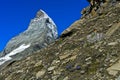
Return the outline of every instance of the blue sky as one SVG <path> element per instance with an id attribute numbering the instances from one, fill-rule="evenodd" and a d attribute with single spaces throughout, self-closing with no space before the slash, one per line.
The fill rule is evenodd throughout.
<path id="1" fill-rule="evenodd" d="M 80 13 L 83 8 L 89 5 L 86 1 L 87 0 L 1 0 L 0 3 L 0 51 L 2 50 L 10 39 L 15 36 L 27 29 L 31 19 L 33 19 L 35 16 L 37 11 L 41 9 L 43 10 L 53 19 L 57 26 L 59 34 L 64 30 L 70 26 L 73 22 L 79 19 L 80 19 L 81 14 Z"/>

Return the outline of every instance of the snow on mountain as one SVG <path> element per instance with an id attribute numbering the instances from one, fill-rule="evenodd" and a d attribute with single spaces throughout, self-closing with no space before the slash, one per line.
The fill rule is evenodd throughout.
<path id="1" fill-rule="evenodd" d="M 9 41 L 4 49 L 1 53 L 0 58 L 0 63 L 1 67 L 3 63 L 4 64 L 7 60 L 7 64 L 8 63 L 13 60 L 21 60 L 23 58 L 27 57 L 29 55 L 34 53 L 43 48 L 47 46 L 56 40 L 58 36 L 57 27 L 54 22 L 43 10 L 39 10 L 36 15 L 35 18 L 32 19 L 29 25 L 27 30 L 24 31 L 18 35 L 14 37 Z M 24 45 L 27 44 L 29 45 Z M 30 43 L 32 44 L 29 44 Z M 18 53 L 20 54 L 17 54 Z M 18 55 L 15 55 L 16 54 Z"/>
<path id="2" fill-rule="evenodd" d="M 0 58 L 0 65 L 4 64 L 5 62 L 11 60 L 13 58 L 10 56 L 16 55 L 16 54 L 21 52 L 28 48 L 29 46 L 30 48 L 30 44 L 26 45 L 24 44 L 20 46 L 5 56 Z"/>
<path id="3" fill-rule="evenodd" d="M 57 32 L 57 29 L 55 28 L 56 25 L 53 20 L 46 14 L 46 12 L 43 11 L 43 10 L 41 10 L 37 13 L 37 17 L 35 19 L 32 20 L 32 22 L 36 22 L 36 21 L 39 22 L 40 20 L 42 20 L 42 19 L 50 19 L 48 20 L 49 21 L 49 23 L 46 23 L 47 26 L 48 26 L 49 29 L 51 29 L 52 32 L 54 34 L 53 36 L 56 38 L 58 37 L 58 32 Z M 31 28 L 30 26 L 29 28 Z M 50 35 L 49 33 L 48 35 Z M 50 23 L 52 23 L 50 24 Z M 39 18 L 38 18 L 39 17 Z M 51 24 L 52 24 L 52 25 Z"/>
<path id="4" fill-rule="evenodd" d="M 55 29 L 53 25 L 56 25 L 52 19 L 42 10 L 39 10 L 43 13 L 43 17 L 40 19 L 44 18 L 48 18 L 50 23 L 54 24 L 52 25 L 48 23 L 46 23 L 47 25 L 51 30 L 54 35 L 55 38 L 59 37 L 55 35 L 58 35 L 58 33 L 56 29 Z"/>

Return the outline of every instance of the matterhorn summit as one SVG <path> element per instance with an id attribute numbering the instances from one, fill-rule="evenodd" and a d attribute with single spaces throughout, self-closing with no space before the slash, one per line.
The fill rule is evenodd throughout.
<path id="1" fill-rule="evenodd" d="M 19 60 L 33 53 L 34 53 L 42 48 L 46 47 L 48 45 L 56 40 L 58 36 L 57 28 L 54 22 L 43 10 L 39 10 L 37 13 L 36 17 L 33 19 L 31 21 L 27 30 L 26 30 L 22 33 L 21 33 L 17 36 L 12 38 L 7 44 L 5 48 L 0 55 L 1 55 L 0 58 L 0 65 L 1 65 L 7 62 L 8 64 L 9 62 L 10 61 Z"/>

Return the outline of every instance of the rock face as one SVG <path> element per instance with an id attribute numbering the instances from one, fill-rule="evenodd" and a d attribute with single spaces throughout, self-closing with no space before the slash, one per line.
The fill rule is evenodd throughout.
<path id="1" fill-rule="evenodd" d="M 26 56 L 39 50 L 42 48 L 46 47 L 46 46 L 55 41 L 58 36 L 57 28 L 55 24 L 49 16 L 42 10 L 41 10 L 37 12 L 36 18 L 32 19 L 29 26 L 27 30 L 22 33 L 21 33 L 17 36 L 13 38 L 9 41 L 1 55 L 2 57 L 0 59 L 0 65 L 7 61 L 7 60 L 11 60 L 10 57 L 10 55 L 12 59 L 13 58 L 15 60 L 20 60 L 20 59 L 25 57 Z"/>
<path id="2" fill-rule="evenodd" d="M 114 2 L 115 5 L 112 5 L 113 3 L 111 0 L 108 0 L 100 6 L 99 7 L 96 11 L 92 11 L 88 14 L 84 16 L 79 20 L 72 24 L 68 29 L 64 31 L 59 39 L 52 44 L 38 52 L 34 54 L 29 56 L 22 60 L 14 62 L 3 68 L 0 72 L 0 80 L 120 80 L 120 14 L 120 1 Z M 94 9 L 93 7 L 92 10 Z M 100 15 L 99 13 L 100 10 Z"/>

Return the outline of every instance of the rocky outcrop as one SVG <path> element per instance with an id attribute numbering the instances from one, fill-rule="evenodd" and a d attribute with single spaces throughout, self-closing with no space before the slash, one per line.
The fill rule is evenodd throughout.
<path id="1" fill-rule="evenodd" d="M 17 36 L 11 39 L 7 44 L 4 50 L 1 55 L 2 57 L 0 59 L 0 65 L 9 60 L 20 60 L 21 58 L 25 58 L 24 57 L 29 55 L 45 47 L 56 40 L 58 36 L 57 28 L 55 24 L 49 16 L 42 10 L 41 10 L 37 12 L 36 18 L 32 19 L 29 26 L 27 30 L 22 33 L 21 33 Z"/>
<path id="2" fill-rule="evenodd" d="M 31 55 L 24 59 L 10 64 L 0 71 L 0 78 L 3 80 L 54 80 L 120 80 L 120 68 L 119 70 L 120 62 L 120 14 L 119 16 L 120 10 L 120 3 L 119 1 L 115 2 L 115 5 L 111 5 L 111 1 L 110 3 L 109 0 L 107 2 L 103 3 L 103 5 L 98 8 L 98 9 L 93 16 L 93 13 L 91 12 L 85 16 L 84 16 L 79 20 L 72 24 L 68 29 L 64 31 L 59 39 L 52 44 L 38 52 L 37 52 L 33 55 Z M 100 9 L 101 13 L 100 15 L 99 13 L 98 13 Z"/>

